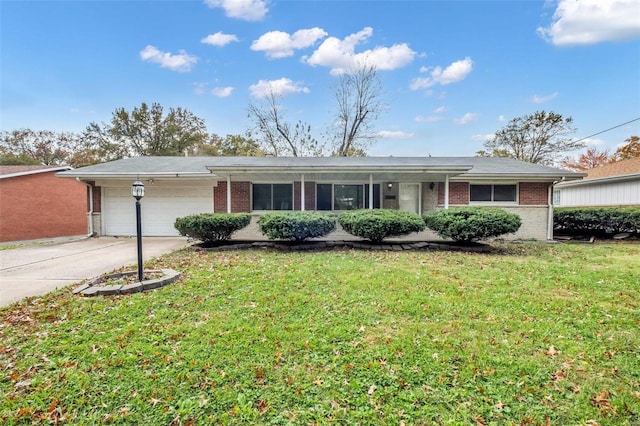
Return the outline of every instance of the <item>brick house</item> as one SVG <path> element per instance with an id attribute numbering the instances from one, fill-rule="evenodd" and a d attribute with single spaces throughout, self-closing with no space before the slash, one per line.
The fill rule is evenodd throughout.
<path id="1" fill-rule="evenodd" d="M 587 176 L 582 180 L 561 182 L 556 185 L 554 191 L 554 204 L 558 207 L 589 207 L 618 206 L 640 206 L 640 157 L 607 164 L 587 171 Z"/>
<path id="2" fill-rule="evenodd" d="M 94 228 L 102 235 L 135 235 L 135 204 L 130 191 L 132 182 L 138 178 L 145 184 L 146 192 L 143 202 L 143 234 L 149 236 L 178 235 L 172 225 L 177 217 L 204 212 L 251 212 L 256 218 L 265 212 L 276 210 L 313 210 L 338 212 L 358 208 L 385 208 L 406 210 L 420 214 L 437 209 L 461 206 L 497 206 L 516 213 L 523 219 L 523 226 L 512 238 L 552 239 L 552 188 L 555 181 L 578 179 L 584 175 L 559 169 L 502 158 L 464 157 L 295 157 L 135 157 L 59 173 L 60 177 L 77 178 L 92 185 Z M 438 237 L 428 232 L 411 238 L 434 239 Z"/>
<path id="3" fill-rule="evenodd" d="M 65 166 L 4 166 L 0 167 L 0 242 L 82 235 L 88 234 L 87 219 L 87 185 L 75 180 L 61 180 L 54 175 L 58 172 L 71 169 Z"/>

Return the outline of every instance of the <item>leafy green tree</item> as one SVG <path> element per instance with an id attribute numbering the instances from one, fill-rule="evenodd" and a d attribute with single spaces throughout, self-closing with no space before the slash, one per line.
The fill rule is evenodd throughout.
<path id="1" fill-rule="evenodd" d="M 573 121 L 571 117 L 566 118 L 553 112 L 539 111 L 532 114 L 512 119 L 506 126 L 498 131 L 492 139 L 484 143 L 485 150 L 481 152 L 490 156 L 504 156 L 531 163 L 546 164 L 552 164 L 565 152 L 583 148 L 585 144 L 567 137 L 576 130 L 571 126 Z"/>
<path id="2" fill-rule="evenodd" d="M 223 138 L 216 134 L 212 134 L 205 143 L 199 144 L 191 154 L 201 156 L 264 156 L 266 155 L 257 141 L 252 138 L 250 134 L 242 135 L 227 135 Z"/>
<path id="3" fill-rule="evenodd" d="M 29 129 L 18 129 L 16 130 L 0 132 L 0 163 L 7 165 L 14 164 L 20 165 L 27 164 L 58 165 L 72 165 L 72 155 L 78 149 L 79 143 L 79 138 L 77 134 L 66 132 L 55 132 L 47 130 L 42 130 L 36 131 Z"/>
<path id="4" fill-rule="evenodd" d="M 188 110 L 181 108 L 170 108 L 165 116 L 163 106 L 157 103 L 153 103 L 150 108 L 145 102 L 131 111 L 119 108 L 114 111 L 110 123 L 90 123 L 83 135 L 84 140 L 88 147 L 95 149 L 102 161 L 106 161 L 133 156 L 179 156 L 207 140 L 208 134 L 203 120 Z"/>

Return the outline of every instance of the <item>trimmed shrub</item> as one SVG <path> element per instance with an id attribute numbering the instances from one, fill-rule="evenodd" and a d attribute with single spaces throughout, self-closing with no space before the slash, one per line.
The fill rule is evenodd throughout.
<path id="1" fill-rule="evenodd" d="M 559 208 L 554 210 L 554 232 L 558 234 L 580 236 L 595 236 L 604 237 L 619 233 L 627 232 L 633 234 L 640 234 L 640 208 L 633 207 L 627 208 L 620 208 L 607 207 L 603 208 Z"/>
<path id="2" fill-rule="evenodd" d="M 259 218 L 258 223 L 261 232 L 271 240 L 284 240 L 303 241 L 310 238 L 315 238 L 324 236 L 335 230 L 336 222 L 335 217 L 329 214 L 316 212 L 290 211 L 292 212 L 277 212 L 265 214 Z"/>
<path id="3" fill-rule="evenodd" d="M 380 242 L 385 238 L 405 235 L 424 230 L 425 226 L 424 222 L 420 216 L 416 214 L 403 211 L 386 209 L 362 209 L 343 213 L 338 217 L 338 221 L 344 230 L 350 234 L 374 242 Z"/>
<path id="4" fill-rule="evenodd" d="M 517 215 L 498 208 L 480 207 L 465 207 L 440 210 L 423 216 L 427 227 L 435 232 L 442 238 L 466 243 L 477 241 L 510 233 L 514 233 L 521 227 L 521 218 Z"/>
<path id="5" fill-rule="evenodd" d="M 252 216 L 248 213 L 203 213 L 177 218 L 174 224 L 180 235 L 203 241 L 207 245 L 215 242 L 229 240 L 234 233 L 249 225 Z"/>

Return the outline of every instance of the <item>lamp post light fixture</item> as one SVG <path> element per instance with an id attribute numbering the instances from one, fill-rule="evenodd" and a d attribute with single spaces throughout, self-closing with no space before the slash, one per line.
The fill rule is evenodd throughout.
<path id="1" fill-rule="evenodd" d="M 136 200 L 136 215 L 137 245 L 138 267 L 138 279 L 140 282 L 143 281 L 143 272 L 142 249 L 142 239 L 141 216 L 141 209 L 140 200 L 144 197 L 144 193 L 145 189 L 144 184 L 140 180 L 136 180 L 133 184 L 131 189 L 132 195 Z"/>

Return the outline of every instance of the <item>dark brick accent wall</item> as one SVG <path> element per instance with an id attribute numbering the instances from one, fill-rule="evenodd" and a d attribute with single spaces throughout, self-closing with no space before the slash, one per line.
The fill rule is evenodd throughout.
<path id="1" fill-rule="evenodd" d="M 316 196 L 316 189 L 315 182 L 305 182 L 305 210 L 315 210 Z M 297 181 L 298 182 L 294 182 L 294 210 L 300 210 L 301 202 L 301 182 Z"/>
<path id="2" fill-rule="evenodd" d="M 88 233 L 87 216 L 87 188 L 85 184 L 74 180 L 56 177 L 53 171 L 4 179 L 0 180 L 0 241 L 12 241 L 80 235 Z"/>
<path id="3" fill-rule="evenodd" d="M 93 209 L 92 209 L 94 213 L 101 213 L 101 186 L 96 186 L 94 181 L 87 181 L 87 183 L 91 185 L 91 188 L 93 200 Z M 89 203 L 90 199 L 87 195 L 87 211 L 91 210 L 90 209 Z"/>
<path id="4" fill-rule="evenodd" d="M 449 182 L 449 205 L 462 205 L 469 204 L 469 182 Z M 444 205 L 444 200 L 445 186 L 443 181 L 438 184 L 438 205 Z"/>
<path id="5" fill-rule="evenodd" d="M 548 205 L 548 183 L 532 182 L 521 182 L 519 185 L 519 205 Z"/>
<path id="6" fill-rule="evenodd" d="M 231 182 L 231 210 L 233 213 L 238 212 L 251 212 L 251 186 L 250 182 L 242 181 L 244 182 Z M 220 213 L 227 212 L 227 181 L 220 181 L 214 189 L 214 202 L 215 212 Z"/>

